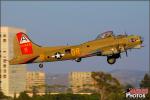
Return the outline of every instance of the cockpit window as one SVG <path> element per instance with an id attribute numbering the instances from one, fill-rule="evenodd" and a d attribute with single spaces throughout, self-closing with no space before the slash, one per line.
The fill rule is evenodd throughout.
<path id="1" fill-rule="evenodd" d="M 113 36 L 113 31 L 108 31 L 103 33 L 102 33 L 98 35 L 96 39 L 104 38 Z"/>

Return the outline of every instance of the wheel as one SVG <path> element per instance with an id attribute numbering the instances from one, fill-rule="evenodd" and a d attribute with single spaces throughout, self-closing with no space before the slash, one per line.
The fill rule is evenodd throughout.
<path id="1" fill-rule="evenodd" d="M 39 64 L 39 68 L 43 68 L 43 64 Z"/>
<path id="2" fill-rule="evenodd" d="M 81 62 L 81 58 L 76 58 L 75 61 L 77 62 Z"/>
<path id="3" fill-rule="evenodd" d="M 107 62 L 110 64 L 114 64 L 116 62 L 116 58 L 112 57 L 107 57 Z"/>

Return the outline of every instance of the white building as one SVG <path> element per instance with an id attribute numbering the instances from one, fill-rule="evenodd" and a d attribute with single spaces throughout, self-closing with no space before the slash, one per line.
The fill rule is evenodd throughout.
<path id="1" fill-rule="evenodd" d="M 86 89 L 91 90 L 92 90 L 96 91 L 96 87 L 95 86 L 96 82 L 92 77 L 92 72 L 73 72 L 69 73 L 69 80 L 70 86 L 72 89 L 73 93 L 77 93 L 82 91 L 83 93 L 83 90 L 88 90 Z"/>
<path id="2" fill-rule="evenodd" d="M 35 88 L 37 92 L 40 93 L 44 93 L 45 91 L 45 83 L 46 85 L 45 81 L 45 77 L 46 77 L 44 72 L 38 71 L 28 71 L 26 75 L 26 91 L 32 93 Z"/>
<path id="3" fill-rule="evenodd" d="M 13 46 L 13 40 L 15 36 L 16 33 L 21 32 L 25 32 L 25 30 L 23 29 L 11 27 L 0 27 L 0 42 L 1 40 L 0 45 L 0 73 L 1 85 L 0 83 L 1 90 L 5 95 L 10 96 L 14 96 L 15 93 L 18 94 L 23 91 L 25 91 L 26 79 L 26 69 L 25 65 L 9 65 L 8 59 L 9 60 L 14 56 L 13 53 L 14 55 Z"/>

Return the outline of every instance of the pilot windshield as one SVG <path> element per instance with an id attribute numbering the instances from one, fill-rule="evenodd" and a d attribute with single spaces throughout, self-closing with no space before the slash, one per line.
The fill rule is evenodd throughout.
<path id="1" fill-rule="evenodd" d="M 104 38 L 108 37 L 113 36 L 113 31 L 109 31 L 102 33 L 98 35 L 96 39 Z"/>

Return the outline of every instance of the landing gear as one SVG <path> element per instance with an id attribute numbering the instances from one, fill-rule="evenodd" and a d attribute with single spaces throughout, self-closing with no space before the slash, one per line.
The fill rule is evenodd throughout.
<path id="1" fill-rule="evenodd" d="M 116 58 L 112 57 L 107 57 L 107 62 L 110 64 L 114 64 L 116 62 Z"/>
<path id="2" fill-rule="evenodd" d="M 43 68 L 43 64 L 39 64 L 39 68 Z"/>
<path id="3" fill-rule="evenodd" d="M 81 58 L 76 58 L 75 61 L 77 62 L 81 62 Z"/>
<path id="4" fill-rule="evenodd" d="M 115 60 L 120 57 L 120 53 L 116 54 L 110 56 L 107 56 L 107 61 L 109 64 L 113 64 L 117 61 Z"/>

